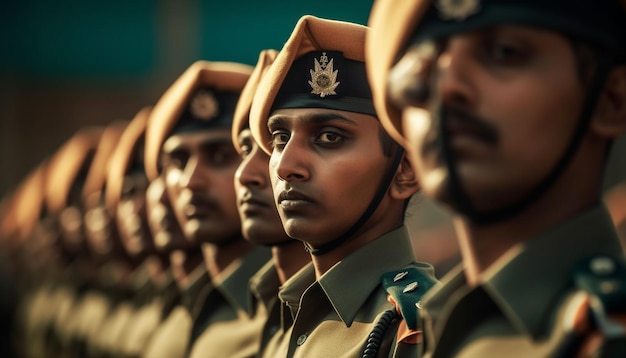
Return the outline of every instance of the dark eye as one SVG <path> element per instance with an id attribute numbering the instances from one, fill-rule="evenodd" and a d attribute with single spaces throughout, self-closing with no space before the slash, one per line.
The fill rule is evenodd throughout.
<path id="1" fill-rule="evenodd" d="M 529 53 L 526 47 L 513 41 L 495 39 L 488 44 L 487 55 L 490 62 L 501 65 L 517 65 L 525 63 L 529 57 Z"/>
<path id="2" fill-rule="evenodd" d="M 239 157 L 234 148 L 230 148 L 226 146 L 221 146 L 216 148 L 208 153 L 208 161 L 210 165 L 215 166 L 225 166 L 230 164 L 236 161 Z"/>
<path id="3" fill-rule="evenodd" d="M 189 159 L 189 155 L 185 153 L 179 152 L 174 152 L 166 156 L 165 162 L 165 166 L 168 166 L 173 167 L 179 169 L 184 169 Z"/>
<path id="4" fill-rule="evenodd" d="M 276 148 L 281 148 L 285 146 L 289 140 L 290 138 L 288 133 L 280 131 L 276 131 L 272 133 L 272 138 L 271 142 L 273 147 Z"/>
<path id="5" fill-rule="evenodd" d="M 246 139 L 239 141 L 239 145 L 241 153 L 240 154 L 241 158 L 245 158 L 246 157 L 252 152 L 253 148 L 253 146 L 250 140 Z"/>
<path id="6" fill-rule="evenodd" d="M 318 144 L 319 143 L 326 144 L 333 144 L 342 142 L 344 138 L 340 135 L 332 132 L 323 132 L 317 139 Z"/>

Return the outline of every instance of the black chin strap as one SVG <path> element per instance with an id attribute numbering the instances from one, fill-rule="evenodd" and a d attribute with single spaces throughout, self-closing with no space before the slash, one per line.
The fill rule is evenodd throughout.
<path id="1" fill-rule="evenodd" d="M 528 194 L 518 201 L 508 206 L 496 210 L 480 212 L 472 205 L 471 200 L 463 188 L 457 169 L 455 156 L 450 147 L 448 135 L 442 122 L 446 120 L 445 109 L 440 112 L 439 133 L 441 140 L 441 151 L 449 173 L 448 188 L 455 206 L 455 210 L 467 217 L 473 224 L 485 225 L 505 220 L 518 214 L 535 202 L 547 191 L 562 174 L 569 165 L 577 151 L 584 136 L 587 131 L 608 77 L 612 69 L 612 62 L 607 59 L 601 59 L 593 78 L 575 131 L 569 144 L 562 156 L 550 173 Z"/>
<path id="2" fill-rule="evenodd" d="M 396 151 L 393 162 L 380 185 L 374 197 L 365 211 L 353 226 L 349 230 L 339 237 L 320 247 L 314 248 L 307 243 L 304 243 L 306 251 L 315 256 L 322 255 L 329 252 L 343 244 L 349 239 L 367 222 L 378 206 L 386 194 L 390 186 L 395 175 L 395 173 L 403 157 L 404 149 L 398 145 Z"/>

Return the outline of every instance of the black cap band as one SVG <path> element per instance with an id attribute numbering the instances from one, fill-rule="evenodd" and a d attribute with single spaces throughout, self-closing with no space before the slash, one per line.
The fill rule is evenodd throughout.
<path id="1" fill-rule="evenodd" d="M 232 92 L 219 92 L 210 88 L 201 88 L 194 93 L 186 107 L 180 119 L 170 134 L 177 134 L 193 132 L 209 129 L 229 129 L 232 125 L 234 111 L 240 94 Z"/>
<path id="2" fill-rule="evenodd" d="M 626 13 L 618 0 L 463 0 L 437 0 L 430 6 L 415 32 L 413 42 L 418 42 L 424 39 L 443 37 L 456 33 L 470 31 L 491 26 L 506 24 L 517 24 L 548 29 L 591 42 L 609 50 L 621 61 L 626 60 Z"/>
<path id="3" fill-rule="evenodd" d="M 367 78 L 364 62 L 357 61 L 344 58 L 342 52 L 332 51 L 315 51 L 302 56 L 293 62 L 281 86 L 272 106 L 272 110 L 291 108 L 324 108 L 340 110 L 377 116 L 373 105 L 371 92 Z"/>

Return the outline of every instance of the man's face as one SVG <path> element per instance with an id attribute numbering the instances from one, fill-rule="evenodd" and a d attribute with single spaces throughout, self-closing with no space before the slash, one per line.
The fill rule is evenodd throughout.
<path id="1" fill-rule="evenodd" d="M 244 129 L 238 137 L 242 160 L 235 174 L 235 184 L 239 213 L 242 223 L 242 231 L 245 238 L 257 244 L 270 245 L 290 240 L 284 231 L 274 200 L 268 169 L 269 156 L 258 146 L 249 129 Z"/>
<path id="2" fill-rule="evenodd" d="M 132 256 L 139 256 L 143 254 L 152 252 L 154 248 L 151 235 L 148 226 L 146 210 L 146 190 L 148 185 L 148 181 L 144 173 L 136 173 L 125 176 L 124 180 L 122 196 L 118 205 L 116 219 L 121 241 L 127 253 Z"/>
<path id="3" fill-rule="evenodd" d="M 146 201 L 148 222 L 156 250 L 163 253 L 168 253 L 175 250 L 188 248 L 192 245 L 186 240 L 174 213 L 166 191 L 164 180 L 160 177 L 150 182 L 146 192 Z"/>
<path id="4" fill-rule="evenodd" d="M 563 154 L 572 137 L 584 99 L 584 90 L 577 73 L 577 65 L 569 41 L 554 32 L 509 25 L 456 35 L 443 40 L 422 43 L 411 47 L 391 72 L 388 88 L 392 102 L 402 110 L 402 128 L 419 173 L 422 186 L 427 194 L 445 203 L 451 204 L 447 189 L 448 171 L 442 156 L 440 126 L 446 132 L 461 184 L 478 210 L 493 210 L 519 200 L 547 176 Z"/>
<path id="5" fill-rule="evenodd" d="M 178 220 L 187 239 L 197 243 L 206 242 L 217 244 L 224 243 L 236 237 L 240 237 L 240 223 L 233 184 L 234 173 L 240 161 L 239 157 L 232 144 L 229 129 L 224 129 L 174 135 L 168 138 L 163 146 L 163 171 L 165 175 L 166 189 Z"/>
<path id="6" fill-rule="evenodd" d="M 283 109 L 273 112 L 268 121 L 274 147 L 270 160 L 269 170 L 275 199 L 284 228 L 289 236 L 307 242 L 316 248 L 344 234 L 361 216 L 371 201 L 389 165 L 389 159 L 383 155 L 380 136 L 380 124 L 374 116 L 337 110 L 319 109 Z"/>

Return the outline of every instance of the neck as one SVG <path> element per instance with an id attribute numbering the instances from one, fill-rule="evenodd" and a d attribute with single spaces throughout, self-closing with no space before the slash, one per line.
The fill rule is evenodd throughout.
<path id="1" fill-rule="evenodd" d="M 199 247 L 195 250 L 186 251 L 180 250 L 173 251 L 170 255 L 170 266 L 173 275 L 179 287 L 184 288 L 188 286 L 190 278 L 190 274 L 202 263 L 202 257 Z"/>
<path id="2" fill-rule="evenodd" d="M 202 243 L 202 252 L 204 259 L 204 263 L 211 278 L 214 279 L 220 275 L 232 262 L 252 250 L 254 245 L 242 238 L 240 239 L 234 240 L 225 245 L 218 245 L 210 243 Z"/>
<path id="3" fill-rule="evenodd" d="M 285 245 L 272 247 L 272 254 L 274 265 L 277 271 L 280 283 L 283 284 L 310 261 L 310 256 L 303 247 L 302 243 L 294 239 L 292 243 Z"/>
<path id="4" fill-rule="evenodd" d="M 471 285 L 476 285 L 480 283 L 481 277 L 485 271 L 509 250 L 532 239 L 543 232 L 565 221 L 579 213 L 598 203 L 598 192 L 583 189 L 570 191 L 559 188 L 550 192 L 525 210 L 513 217 L 503 221 L 487 225 L 476 225 L 460 217 L 456 217 L 454 222 L 465 269 L 467 282 Z M 561 191 L 565 191 L 565 195 L 554 195 Z M 577 193 L 575 196 L 570 193 Z"/>
<path id="5" fill-rule="evenodd" d="M 367 223 L 349 239 L 344 243 L 330 252 L 316 256 L 311 254 L 311 260 L 315 268 L 316 278 L 318 280 L 329 270 L 336 264 L 351 254 L 367 244 L 396 229 L 402 225 L 402 207 L 397 205 L 394 207 L 390 205 L 386 205 L 384 200 Z"/>

